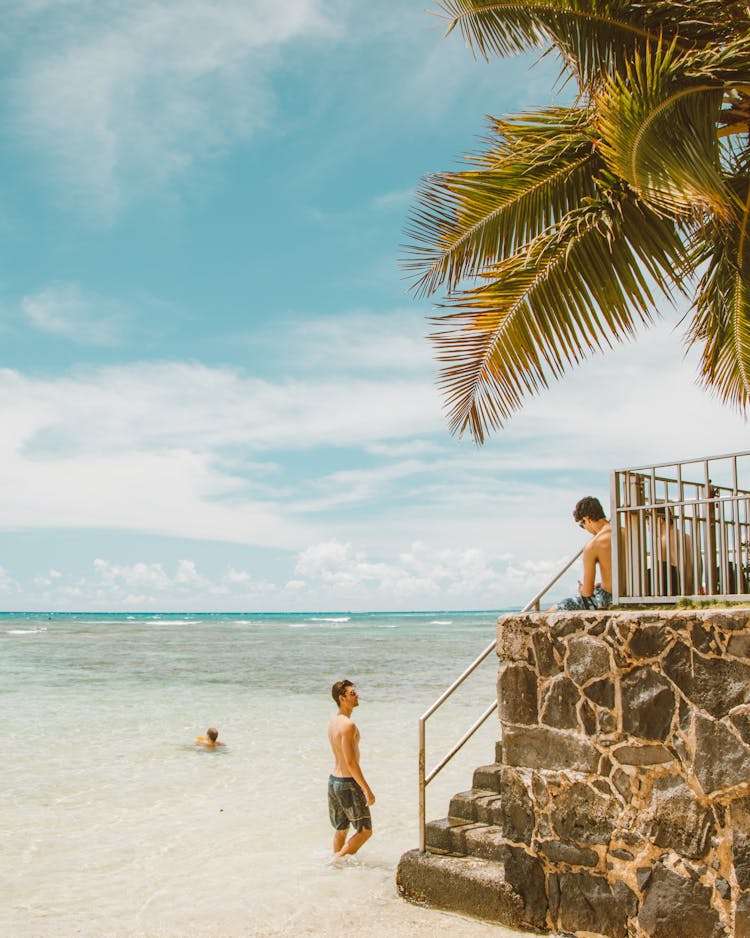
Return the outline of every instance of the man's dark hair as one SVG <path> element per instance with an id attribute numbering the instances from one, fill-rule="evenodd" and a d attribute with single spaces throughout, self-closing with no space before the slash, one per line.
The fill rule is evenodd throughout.
<path id="1" fill-rule="evenodd" d="M 579 522 L 588 517 L 591 521 L 595 521 L 606 518 L 601 504 L 597 498 L 592 496 L 586 496 L 578 501 L 573 512 L 574 521 Z"/>
<path id="2" fill-rule="evenodd" d="M 350 680 L 344 679 L 333 684 L 332 689 L 332 695 L 334 702 L 338 705 L 340 705 L 340 698 L 345 695 L 348 687 L 354 686 Z"/>

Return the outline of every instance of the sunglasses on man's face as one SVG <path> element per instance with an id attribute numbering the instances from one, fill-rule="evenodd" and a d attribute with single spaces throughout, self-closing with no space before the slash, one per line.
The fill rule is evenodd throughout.
<path id="1" fill-rule="evenodd" d="M 585 529 L 586 524 L 586 520 L 582 520 L 578 522 L 578 526 L 582 529 Z"/>

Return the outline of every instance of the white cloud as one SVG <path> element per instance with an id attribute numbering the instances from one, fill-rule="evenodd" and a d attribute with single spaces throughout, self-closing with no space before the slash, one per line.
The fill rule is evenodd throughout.
<path id="1" fill-rule="evenodd" d="M 162 362 L 102 368 L 58 379 L 35 380 L 9 370 L 0 370 L 0 414 L 6 422 L 7 434 L 0 447 L 19 446 L 39 457 L 48 452 L 71 454 L 177 449 L 197 453 L 241 444 L 253 453 L 276 448 L 293 450 L 334 445 L 358 446 L 381 440 L 402 439 L 441 428 L 436 392 L 428 382 L 401 378 L 390 381 L 329 377 L 297 381 L 274 382 L 248 377 L 238 370 L 183 363 Z"/>
<path id="2" fill-rule="evenodd" d="M 428 378 L 434 369 L 431 350 L 424 337 L 429 328 L 415 308 L 376 313 L 356 309 L 337 316 L 319 316 L 314 319 L 289 321 L 280 326 L 275 322 L 273 331 L 264 333 L 257 331 L 243 338 L 257 350 L 260 343 L 275 357 L 279 352 L 278 333 L 283 329 L 282 361 L 292 362 L 295 374 L 305 371 L 343 375 L 378 372 L 382 375 L 398 372 L 411 376 L 420 375 Z"/>
<path id="3" fill-rule="evenodd" d="M 60 574 L 56 578 L 36 577 L 32 582 L 33 589 L 29 608 L 92 610 L 181 610 L 198 611 L 219 608 L 229 610 L 257 607 L 259 600 L 283 594 L 283 589 L 266 580 L 253 577 L 249 572 L 233 568 L 212 578 L 201 572 L 193 560 L 180 560 L 173 566 L 159 562 L 151 563 L 140 561 L 130 564 L 120 564 L 99 557 L 83 576 L 67 578 Z M 10 590 L 5 581 L 17 592 L 22 591 L 21 586 L 8 578 L 4 571 L 0 570 L 0 592 Z"/>
<path id="4" fill-rule="evenodd" d="M 0 566 L 0 593 L 17 593 L 21 592 L 21 587 L 18 581 L 12 577 L 6 569 Z"/>
<path id="5" fill-rule="evenodd" d="M 279 548 L 283 556 L 269 580 L 257 579 L 240 561 L 209 577 L 184 553 L 167 565 L 122 566 L 108 561 L 83 583 L 52 574 L 61 562 L 50 554 L 38 576 L 37 593 L 63 597 L 74 607 L 114 590 L 145 608 L 161 595 L 163 608 L 171 596 L 194 608 L 218 607 L 293 608 L 497 607 L 525 602 L 585 540 L 571 520 L 572 505 L 583 494 L 596 494 L 606 503 L 611 468 L 748 449 L 748 426 L 693 385 L 694 362 L 683 362 L 677 340 L 662 326 L 636 343 L 589 362 L 526 408 L 483 448 L 450 440 L 439 417 L 435 392 L 426 374 L 377 373 L 345 377 L 338 370 L 292 382 L 254 379 L 235 369 L 176 363 L 139 363 L 44 380 L 0 370 L 0 514 L 5 529 L 106 529 Z M 575 587 L 573 570 L 553 598 Z"/>
<path id="6" fill-rule="evenodd" d="M 362 608 L 381 608 L 367 604 L 367 600 L 385 602 L 384 608 L 411 608 L 413 603 L 425 604 L 435 603 L 435 597 L 453 600 L 457 606 L 496 605 L 500 596 L 507 597 L 509 588 L 516 594 L 534 591 L 549 572 L 550 564 L 529 565 L 518 561 L 512 566 L 512 555 L 505 553 L 489 553 L 477 548 L 433 548 L 416 541 L 409 550 L 387 560 L 371 561 L 365 551 L 354 549 L 350 543 L 330 541 L 310 546 L 298 556 L 295 572 L 308 587 L 308 591 L 328 596 L 334 603 L 333 608 L 342 608 L 334 602 L 337 596 L 358 597 L 363 603 Z"/>
<path id="7" fill-rule="evenodd" d="M 180 175 L 195 162 L 211 155 L 231 141 L 246 139 L 265 123 L 275 104 L 268 80 L 281 49 L 296 39 L 335 35 L 338 27 L 319 0 L 222 0 L 134 0 L 124 5 L 116 0 L 103 0 L 95 5 L 82 0 L 25 10 L 25 53 L 12 86 L 16 105 L 16 128 L 44 158 L 69 202 L 90 208 L 99 218 L 112 219 L 126 200 Z"/>
<path id="8" fill-rule="evenodd" d="M 342 470 L 323 477 L 316 484 L 316 488 L 323 493 L 312 499 L 294 502 L 297 511 L 319 511 L 346 504 L 359 504 L 383 496 L 385 489 L 394 483 L 399 483 L 415 475 L 421 475 L 428 470 L 428 464 L 411 459 L 374 468 L 355 470 Z"/>
<path id="9" fill-rule="evenodd" d="M 396 209 L 402 211 L 406 209 L 414 198 L 415 190 L 411 188 L 383 193 L 374 197 L 371 201 L 371 207 L 377 210 L 392 210 Z"/>
<path id="10" fill-rule="evenodd" d="M 328 446 L 362 446 L 379 439 L 405 438 L 439 428 L 433 389 L 417 382 L 393 382 L 329 380 L 275 384 L 246 377 L 236 371 L 170 363 L 99 369 L 83 377 L 37 380 L 9 370 L 0 371 L 0 419 L 5 429 L 0 444 L 0 512 L 5 528 L 64 527 L 107 528 L 287 547 L 297 546 L 311 536 L 311 526 L 296 520 L 298 492 L 291 498 L 273 483 L 273 464 L 255 462 L 254 453 L 272 450 L 296 452 Z M 314 476 L 306 475 L 303 485 L 314 485 Z"/>
<path id="11" fill-rule="evenodd" d="M 21 309 L 34 328 L 47 333 L 70 339 L 82 345 L 101 346 L 114 346 L 120 343 L 127 312 L 121 304 L 84 291 L 79 285 L 70 283 L 57 283 L 36 292 L 23 297 L 21 301 Z"/>
<path id="12" fill-rule="evenodd" d="M 117 587 L 122 584 L 131 589 L 144 589 L 160 592 L 173 585 L 173 580 L 167 575 L 161 563 L 146 564 L 141 562 L 128 566 L 114 565 L 103 559 L 95 559 L 93 566 L 96 579 L 108 588 Z"/>
<path id="13" fill-rule="evenodd" d="M 475 549 L 436 549 L 417 541 L 399 555 L 391 551 L 378 558 L 345 542 L 330 541 L 313 544 L 298 554 L 294 578 L 275 582 L 234 566 L 209 576 L 193 561 L 184 559 L 174 564 L 139 561 L 125 565 L 99 557 L 82 576 L 35 577 L 28 593 L 4 571 L 0 571 L 0 591 L 21 593 L 29 608 L 95 610 L 220 610 L 273 609 L 277 611 L 314 608 L 347 609 L 387 609 L 451 607 L 462 608 L 476 607 L 497 608 L 529 597 L 560 562 L 527 563 L 512 556 Z"/>

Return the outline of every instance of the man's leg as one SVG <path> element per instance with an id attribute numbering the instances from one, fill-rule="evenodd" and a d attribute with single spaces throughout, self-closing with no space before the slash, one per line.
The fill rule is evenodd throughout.
<path id="1" fill-rule="evenodd" d="M 372 830 L 363 828 L 359 831 L 354 833 L 348 841 L 338 852 L 338 856 L 352 855 L 356 853 L 372 835 Z"/>
<path id="2" fill-rule="evenodd" d="M 335 831 L 333 841 L 333 852 L 338 855 L 345 843 L 348 828 Z"/>

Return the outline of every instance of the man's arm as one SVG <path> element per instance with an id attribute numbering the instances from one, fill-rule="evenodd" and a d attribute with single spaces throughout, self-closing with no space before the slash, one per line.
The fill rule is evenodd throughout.
<path id="1" fill-rule="evenodd" d="M 357 750 L 355 743 L 355 735 L 356 729 L 354 723 L 350 722 L 344 729 L 342 735 L 342 751 L 352 777 L 362 789 L 365 795 L 368 806 L 375 804 L 375 796 L 366 781 L 359 765 Z"/>

